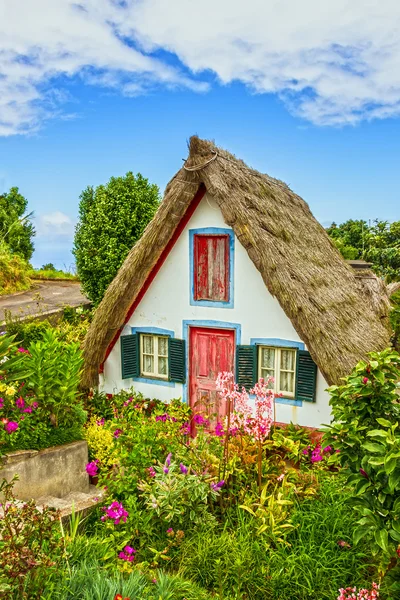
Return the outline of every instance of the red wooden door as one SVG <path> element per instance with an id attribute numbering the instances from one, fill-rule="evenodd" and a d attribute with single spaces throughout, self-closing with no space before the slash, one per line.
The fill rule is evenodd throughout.
<path id="1" fill-rule="evenodd" d="M 226 408 L 225 403 L 221 402 L 216 391 L 216 379 L 220 371 L 234 371 L 235 330 L 199 328 L 190 327 L 189 344 L 189 397 L 190 405 L 194 412 L 208 417 L 213 424 L 217 420 L 222 421 L 226 414 Z"/>

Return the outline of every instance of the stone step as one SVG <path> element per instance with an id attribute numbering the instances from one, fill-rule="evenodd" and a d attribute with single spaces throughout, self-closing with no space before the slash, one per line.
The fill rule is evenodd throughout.
<path id="1" fill-rule="evenodd" d="M 77 492 L 72 492 L 62 498 L 51 496 L 42 496 L 36 500 L 37 507 L 39 508 L 46 506 L 60 510 L 62 518 L 67 517 L 74 511 L 75 514 L 85 512 L 89 509 L 99 504 L 101 504 L 104 496 L 104 490 L 93 485 L 89 485 L 89 493 Z"/>

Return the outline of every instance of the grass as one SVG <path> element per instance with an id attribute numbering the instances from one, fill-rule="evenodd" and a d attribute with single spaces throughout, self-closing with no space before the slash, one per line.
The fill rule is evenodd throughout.
<path id="1" fill-rule="evenodd" d="M 77 275 L 67 271 L 51 269 L 33 269 L 29 271 L 29 275 L 32 279 L 41 280 L 57 280 L 80 281 Z"/>
<path id="2" fill-rule="evenodd" d="M 354 517 L 346 501 L 347 495 L 343 489 L 341 480 L 331 475 L 322 478 L 318 497 L 302 501 L 292 516 L 296 529 L 287 537 L 288 545 L 267 546 L 260 537 L 256 536 L 250 518 L 240 513 L 240 509 L 235 510 L 222 528 L 211 531 L 200 531 L 186 540 L 174 562 L 174 566 L 183 577 L 189 577 L 207 590 L 219 590 L 221 598 L 229 597 L 250 600 L 332 600 L 337 597 L 339 588 L 349 585 L 365 585 L 369 582 L 366 554 L 360 549 L 339 547 L 337 543 L 341 539 L 350 543 L 354 524 Z"/>

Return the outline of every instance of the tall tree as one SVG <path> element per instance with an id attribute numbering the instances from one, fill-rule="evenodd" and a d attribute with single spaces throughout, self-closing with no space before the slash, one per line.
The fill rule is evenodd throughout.
<path id="1" fill-rule="evenodd" d="M 17 254 L 27 260 L 31 258 L 34 249 L 33 238 L 35 234 L 35 230 L 31 220 L 31 214 L 26 214 L 28 202 L 26 198 L 19 193 L 18 187 L 12 187 L 9 192 L 0 195 L 0 241 L 5 242 L 8 246 L 13 254 Z"/>
<path id="2" fill-rule="evenodd" d="M 90 186 L 85 189 L 80 196 L 79 219 L 76 229 L 73 250 L 76 260 L 78 274 L 84 291 L 90 300 L 96 305 L 100 302 L 109 284 L 110 284 L 131 248 L 141 236 L 148 222 L 152 219 L 160 201 L 159 189 L 140 174 L 134 175 L 130 171 L 124 176 L 111 178 L 107 184 L 94 188 Z"/>

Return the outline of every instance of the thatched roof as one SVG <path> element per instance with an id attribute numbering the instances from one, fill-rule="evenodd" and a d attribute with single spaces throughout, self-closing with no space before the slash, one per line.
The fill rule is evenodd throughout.
<path id="1" fill-rule="evenodd" d="M 138 297 L 142 287 L 180 223 L 200 186 L 204 186 L 217 202 L 227 225 L 232 228 L 262 277 L 270 293 L 276 297 L 329 384 L 338 383 L 360 359 L 372 350 L 380 350 L 389 345 L 385 291 L 372 287 L 367 295 L 351 268 L 342 258 L 322 226 L 314 218 L 307 204 L 284 183 L 249 168 L 242 161 L 208 141 L 192 136 L 189 146 L 189 157 L 184 165 L 167 185 L 164 198 L 155 216 L 146 228 L 142 237 L 131 250 L 97 310 L 84 344 L 85 367 L 82 385 L 89 387 L 97 384 L 99 368 L 105 358 L 108 347 L 123 328 L 129 309 Z"/>

